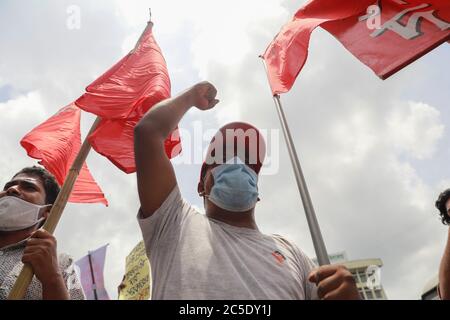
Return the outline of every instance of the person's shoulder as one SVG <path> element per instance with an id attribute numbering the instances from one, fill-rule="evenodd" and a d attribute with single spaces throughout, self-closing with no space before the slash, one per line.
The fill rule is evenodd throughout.
<path id="1" fill-rule="evenodd" d="M 171 212 L 181 213 L 183 215 L 187 215 L 196 214 L 200 213 L 200 209 L 193 205 L 184 198 L 178 185 L 176 185 L 159 208 L 155 211 L 153 215 L 158 215 L 162 213 Z"/>
<path id="2" fill-rule="evenodd" d="M 293 249 L 297 247 L 296 246 L 293 240 L 288 237 L 277 234 L 271 234 L 270 236 L 276 241 L 280 243 L 285 246 Z"/>
<path id="3" fill-rule="evenodd" d="M 186 201 L 184 199 L 182 196 L 181 191 L 178 185 L 178 183 L 167 196 L 164 200 L 161 205 L 155 212 L 168 210 L 174 206 L 180 206 L 184 205 Z"/>
<path id="4" fill-rule="evenodd" d="M 185 205 L 185 201 L 182 196 L 178 185 L 174 185 L 176 186 L 168 193 L 166 197 L 158 208 L 154 212 L 147 216 L 145 216 L 141 208 L 139 208 L 137 216 L 138 220 L 142 221 L 147 220 L 154 220 L 155 218 L 168 211 L 177 211 L 177 209 L 181 209 Z"/>
<path id="5" fill-rule="evenodd" d="M 288 250 L 295 253 L 300 259 L 309 261 L 310 259 L 306 253 L 290 238 L 286 236 L 284 236 L 277 234 L 272 234 L 271 237 L 276 241 L 279 243 Z"/>

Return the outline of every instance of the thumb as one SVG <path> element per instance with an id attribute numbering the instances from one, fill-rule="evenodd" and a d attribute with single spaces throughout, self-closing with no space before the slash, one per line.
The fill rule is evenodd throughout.
<path id="1" fill-rule="evenodd" d="M 212 104 L 213 107 L 217 105 L 220 101 L 221 100 L 215 99 Z"/>
<path id="2" fill-rule="evenodd" d="M 308 277 L 308 281 L 313 283 L 317 283 L 318 278 L 317 275 L 317 270 L 313 270 L 313 272 L 312 270 Z"/>

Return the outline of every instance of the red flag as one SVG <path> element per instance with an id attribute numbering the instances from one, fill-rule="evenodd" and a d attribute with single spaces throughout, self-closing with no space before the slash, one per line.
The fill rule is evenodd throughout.
<path id="1" fill-rule="evenodd" d="M 76 105 L 84 110 L 95 114 L 105 119 L 131 119 L 141 117 L 151 106 L 164 99 L 170 97 L 170 81 L 165 61 L 161 51 L 153 36 L 152 29 L 153 23 L 149 22 L 138 42 L 133 50 L 103 75 L 87 87 L 85 94 L 76 101 Z"/>
<path id="2" fill-rule="evenodd" d="M 62 109 L 52 117 L 34 129 L 23 138 L 20 143 L 30 157 L 40 160 L 40 163 L 50 172 L 54 175 L 60 185 L 64 183 L 66 177 L 81 147 L 80 118 L 81 114 L 81 110 L 72 103 Z M 101 203 L 108 205 L 103 193 L 95 181 L 85 163 L 82 168 L 72 191 L 69 201 L 77 203 Z"/>
<path id="3" fill-rule="evenodd" d="M 379 15 L 370 17 L 366 14 L 359 17 L 354 16 L 342 21 L 325 23 L 321 26 L 335 36 L 355 57 L 368 66 L 382 79 L 386 79 L 435 48 L 450 39 L 450 0 L 426 0 L 422 1 L 412 0 L 386 0 L 380 2 Z M 377 17 L 380 18 L 378 29 L 374 29 Z"/>
<path id="4" fill-rule="evenodd" d="M 128 174 L 136 171 L 134 155 L 134 128 L 139 120 L 102 120 L 97 130 L 90 136 L 89 140 L 93 148 L 108 159 L 121 170 Z M 165 150 L 168 157 L 173 158 L 181 152 L 181 142 L 178 130 L 176 130 L 165 140 Z"/>
<path id="5" fill-rule="evenodd" d="M 349 0 L 345 1 L 323 0 L 312 0 L 297 12 L 292 21 L 285 25 L 263 55 L 267 65 L 269 80 L 273 94 L 283 93 L 289 91 L 307 59 L 310 34 L 316 27 L 321 26 L 335 36 L 348 50 L 369 67 L 381 78 L 385 79 L 414 61 L 450 38 L 450 4 L 448 0 L 427 0 L 423 1 L 411 0 Z M 372 17 L 366 13 L 374 9 Z M 378 7 L 379 15 L 375 15 Z"/>
<path id="6" fill-rule="evenodd" d="M 134 128 L 137 123 L 150 108 L 159 102 L 170 97 L 170 90 L 171 86 L 166 64 L 160 48 L 153 37 L 152 28 L 153 24 L 150 22 L 133 50 L 108 71 L 88 87 L 85 94 L 76 101 L 77 105 L 84 110 L 94 113 L 103 119 L 96 130 L 89 138 L 90 143 L 96 151 L 106 157 L 120 169 L 127 173 L 135 172 L 134 151 Z M 181 152 L 181 142 L 177 130 L 166 139 L 166 152 L 169 158 L 173 158 Z"/>

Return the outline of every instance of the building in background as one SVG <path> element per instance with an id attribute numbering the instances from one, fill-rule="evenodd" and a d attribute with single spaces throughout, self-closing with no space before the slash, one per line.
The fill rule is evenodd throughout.
<path id="1" fill-rule="evenodd" d="M 439 283 L 438 275 L 437 275 L 430 279 L 425 286 L 421 295 L 421 299 L 424 300 L 441 300 L 439 299 L 438 290 L 438 281 Z"/>
<path id="2" fill-rule="evenodd" d="M 381 268 L 383 265 L 382 260 L 377 258 L 372 259 L 354 260 L 349 260 L 345 251 L 343 252 L 334 253 L 329 255 L 330 263 L 333 264 L 342 264 L 351 272 L 356 282 L 357 287 L 362 297 L 366 300 L 386 300 L 387 297 L 381 283 Z M 317 266 L 317 259 L 313 259 L 314 262 Z"/>

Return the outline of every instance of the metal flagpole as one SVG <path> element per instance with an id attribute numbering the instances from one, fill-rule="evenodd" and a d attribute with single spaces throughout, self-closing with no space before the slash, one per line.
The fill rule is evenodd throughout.
<path id="1" fill-rule="evenodd" d="M 88 250 L 89 267 L 90 265 L 91 276 L 93 285 L 93 289 L 94 295 L 95 300 L 99 300 L 98 299 L 96 284 L 94 274 L 92 263 L 91 254 L 90 250 L 89 252 Z"/>
<path id="2" fill-rule="evenodd" d="M 275 95 L 273 96 L 287 146 L 289 154 L 294 171 L 295 177 L 302 201 L 306 216 L 312 239 L 318 262 L 320 266 L 330 264 L 330 262 L 325 245 L 317 219 L 307 186 L 301 167 L 290 131 L 288 126 L 279 95 Z M 263 59 L 263 64 L 267 75 L 267 67 Z"/>

